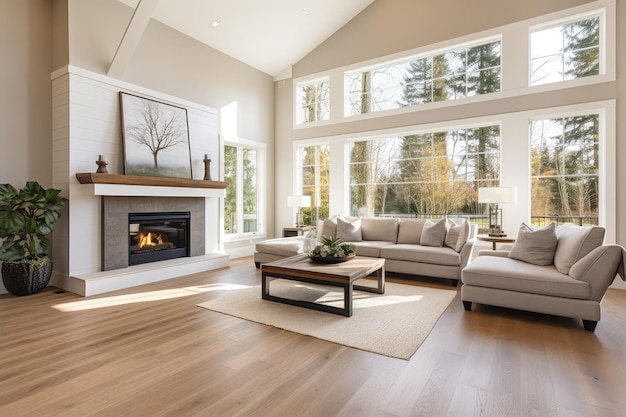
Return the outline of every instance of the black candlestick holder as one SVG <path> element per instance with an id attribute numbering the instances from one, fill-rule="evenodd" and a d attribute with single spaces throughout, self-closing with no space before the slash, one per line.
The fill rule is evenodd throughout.
<path id="1" fill-rule="evenodd" d="M 103 173 L 107 174 L 108 173 L 107 166 L 109 163 L 108 161 L 104 160 L 103 154 L 100 154 L 98 159 L 96 162 L 96 163 L 98 166 L 96 173 Z"/>
<path id="2" fill-rule="evenodd" d="M 210 169 L 211 160 L 209 156 L 207 155 L 205 155 L 203 160 L 204 164 L 204 180 L 208 181 L 212 181 Z"/>

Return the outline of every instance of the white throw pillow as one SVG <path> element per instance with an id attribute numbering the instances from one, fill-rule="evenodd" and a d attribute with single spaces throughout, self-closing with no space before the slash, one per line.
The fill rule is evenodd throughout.
<path id="1" fill-rule="evenodd" d="M 554 260 L 554 264 L 558 271 L 564 274 L 568 274 L 572 265 L 595 249 L 603 244 L 605 233 L 604 227 L 583 227 L 572 224 L 567 224 L 557 228 L 556 232 L 557 236 L 557 245 Z"/>
<path id="2" fill-rule="evenodd" d="M 511 258 L 537 265 L 549 265 L 553 264 L 557 244 L 556 227 L 554 222 L 542 228 L 534 230 L 529 226 L 522 222 L 519 230 L 517 238 L 511 250 L 508 255 Z"/>
<path id="3" fill-rule="evenodd" d="M 470 231 L 470 227 L 469 223 L 467 219 L 459 218 L 452 219 L 448 217 L 446 225 L 446 233 L 445 238 L 444 245 L 453 249 L 459 253 L 467 240 L 469 236 Z"/>
<path id="4" fill-rule="evenodd" d="M 361 219 L 357 218 L 351 221 L 347 221 L 342 219 L 338 217 L 337 222 L 336 237 L 344 242 L 357 242 L 362 240 L 361 231 Z"/>
<path id="5" fill-rule="evenodd" d="M 437 221 L 428 220 L 424 225 L 420 239 L 420 244 L 424 246 L 442 247 L 444 243 L 446 231 L 446 225 L 447 219 L 443 217 L 441 220 Z"/>
<path id="6" fill-rule="evenodd" d="M 320 232 L 318 236 L 318 240 L 321 240 L 322 237 L 330 238 L 328 237 L 336 237 L 337 223 L 337 218 L 336 217 L 332 218 L 328 218 L 324 220 L 320 229 Z"/>

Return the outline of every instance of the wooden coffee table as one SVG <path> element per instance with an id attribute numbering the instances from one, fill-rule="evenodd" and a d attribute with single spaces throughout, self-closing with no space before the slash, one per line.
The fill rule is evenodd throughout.
<path id="1" fill-rule="evenodd" d="M 353 289 L 380 294 L 384 294 L 385 278 L 385 273 L 384 269 L 385 259 L 379 258 L 361 257 L 357 256 L 346 262 L 335 264 L 322 264 L 314 263 L 305 255 L 298 255 L 262 265 L 262 299 L 343 315 L 349 317 L 353 315 Z M 342 308 L 301 300 L 296 300 L 270 295 L 270 278 L 277 278 L 310 283 L 314 284 L 340 287 L 344 289 L 344 307 Z M 377 275 L 377 287 L 372 287 L 359 285 L 355 285 L 354 282 L 373 273 Z"/>

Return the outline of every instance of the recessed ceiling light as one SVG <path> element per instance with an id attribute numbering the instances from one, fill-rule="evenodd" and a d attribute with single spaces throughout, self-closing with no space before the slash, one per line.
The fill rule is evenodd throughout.
<path id="1" fill-rule="evenodd" d="M 310 10 L 306 7 L 303 7 L 302 10 L 303 13 L 308 13 L 309 11 Z"/>
<path id="2" fill-rule="evenodd" d="M 215 28 L 219 27 L 220 26 L 220 22 L 218 20 L 214 20 L 211 22 L 211 26 Z"/>

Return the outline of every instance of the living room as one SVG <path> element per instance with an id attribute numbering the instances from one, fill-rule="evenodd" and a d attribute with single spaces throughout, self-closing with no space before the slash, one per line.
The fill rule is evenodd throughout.
<path id="1" fill-rule="evenodd" d="M 295 211 L 286 204 L 288 196 L 300 193 L 296 159 L 298 147 L 327 140 L 336 151 L 331 167 L 342 169 L 344 142 L 391 131 L 408 132 L 416 127 L 434 129 L 498 115 L 510 115 L 507 134 L 516 136 L 520 130 L 519 115 L 543 109 L 597 109 L 600 102 L 614 118 L 606 128 L 612 136 L 615 161 L 619 161 L 626 151 L 621 141 L 626 129 L 619 116 L 624 114 L 620 98 L 626 97 L 624 53 L 619 44 L 623 37 L 618 22 L 626 20 L 626 11 L 619 2 L 564 1 L 511 4 L 485 0 L 477 4 L 449 1 L 425 5 L 410 1 L 376 0 L 360 14 L 283 73 L 269 75 L 186 36 L 154 20 L 150 22 L 126 67 L 112 77 L 109 68 L 134 9 L 119 1 L 12 1 L 2 5 L 2 49 L 8 63 L 3 84 L 2 154 L 0 158 L 1 182 L 20 185 L 30 178 L 64 190 L 70 198 L 70 206 L 55 234 L 55 283 L 59 284 L 67 276 L 91 273 L 100 260 L 100 244 L 85 248 L 80 225 L 99 224 L 98 211 L 83 213 L 84 220 L 71 219 L 85 205 L 84 185 L 76 183 L 75 173 L 95 171 L 98 154 L 106 153 L 111 173 L 123 174 L 124 166 L 118 121 L 114 116 L 104 131 L 92 132 L 88 130 L 101 121 L 76 119 L 82 112 L 69 97 L 83 98 L 87 106 L 101 105 L 116 113 L 118 104 L 111 96 L 113 89 L 125 90 L 181 104 L 197 111 L 212 111 L 221 118 L 230 113 L 232 124 L 223 124 L 219 133 L 228 143 L 260 143 L 265 153 L 262 232 L 220 241 L 219 206 L 209 208 L 215 221 L 211 251 L 228 253 L 231 265 L 240 265 L 238 258 L 246 259 L 251 269 L 244 281 L 251 282 L 256 273 L 250 257 L 257 241 L 282 235 L 282 228 L 294 225 Z M 464 104 L 432 106 L 424 110 L 344 117 L 342 101 L 333 103 L 331 121 L 299 126 L 294 120 L 296 82 L 329 74 L 331 83 L 348 68 L 354 69 L 413 51 L 417 53 L 468 40 L 474 33 L 486 34 L 527 21 L 588 12 L 605 7 L 613 11 L 614 49 L 607 66 L 609 74 L 594 82 L 561 89 L 524 91 L 517 84 L 494 100 L 474 100 Z M 575 326 L 550 319 L 536 330 L 528 316 L 496 312 L 487 333 L 501 331 L 501 326 L 511 326 L 497 336 L 503 341 L 523 344 L 516 331 L 528 332 L 535 337 L 551 330 L 563 336 L 565 349 L 580 341 L 595 355 L 606 355 L 606 350 L 593 351 L 598 341 L 570 335 Z M 626 229 L 619 215 L 626 202 L 622 164 L 615 162 L 613 171 L 604 180 L 613 186 L 605 193 L 601 218 L 607 229 L 607 242 L 625 245 Z M 518 205 L 505 207 L 505 230 L 516 230 L 529 215 L 528 179 L 517 179 L 524 159 L 512 157 L 502 163 L 502 184 L 518 185 Z M 610 292 L 608 317 L 599 324 L 598 335 L 614 342 L 624 337 L 611 332 L 623 328 L 624 308 L 614 290 Z M 599 392 L 571 408 L 584 415 L 609 415 L 621 405 L 615 396 L 603 411 Z M 194 178 L 202 178 L 202 154 L 220 155 L 217 134 L 197 147 L 192 156 Z M 56 131 L 52 104 L 65 93 L 73 114 L 63 132 Z M 349 213 L 343 190 L 330 190 L 330 214 Z M 98 137 L 89 143 L 78 141 L 76 147 L 55 148 L 54 137 Z M 106 97 L 86 97 L 75 85 L 102 92 L 102 84 L 110 86 Z M 231 276 L 217 268 L 207 279 L 216 283 Z M 463 317 L 457 306 L 457 316 L 443 316 L 460 331 Z M 420 366 L 402 364 L 405 382 L 422 379 L 404 368 Z M 375 374 L 390 363 L 381 360 L 366 370 Z M 471 322 L 471 328 L 480 331 L 489 314 Z M 53 89 L 53 80 L 70 79 L 62 91 Z M 213 176 L 222 175 L 220 157 L 215 157 Z M 519 145 L 505 141 L 509 155 L 515 155 Z M 559 401 L 562 416 L 569 410 L 561 403 L 570 394 L 563 394 Z M 573 362 L 579 361 L 586 348 L 569 356 Z M 385 401 L 403 394 L 398 387 Z M 439 342 L 464 343 L 464 339 L 444 339 Z M 446 16 L 445 24 L 431 16 Z M 504 357 L 512 351 L 497 350 Z M 616 279 L 614 287 L 625 287 Z M 445 360 L 426 349 L 437 360 Z M 615 378 L 610 371 L 602 376 Z M 427 360 L 423 353 L 418 363 Z M 610 361 L 618 369 L 623 365 Z M 611 380 L 619 386 L 623 380 Z"/>

